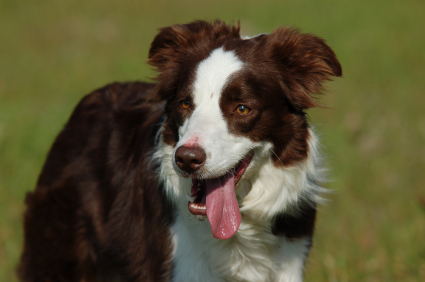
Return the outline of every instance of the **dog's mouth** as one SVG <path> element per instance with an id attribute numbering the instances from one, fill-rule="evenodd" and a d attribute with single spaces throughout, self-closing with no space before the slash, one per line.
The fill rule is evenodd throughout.
<path id="1" fill-rule="evenodd" d="M 186 196 L 189 200 L 188 205 L 188 210 L 200 220 L 203 220 L 208 217 L 212 230 L 213 236 L 219 239 L 227 239 L 233 236 L 237 231 L 241 221 L 241 217 L 235 191 L 238 184 L 254 155 L 251 153 L 241 160 L 237 166 L 222 176 L 216 178 L 206 179 L 192 179 L 191 196 Z"/>

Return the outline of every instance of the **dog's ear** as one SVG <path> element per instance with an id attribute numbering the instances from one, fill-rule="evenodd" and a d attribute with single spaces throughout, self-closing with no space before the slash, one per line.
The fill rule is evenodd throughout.
<path id="1" fill-rule="evenodd" d="M 194 47 L 203 39 L 210 39 L 216 41 L 220 41 L 221 38 L 230 37 L 240 37 L 239 34 L 240 27 L 239 23 L 236 25 L 226 25 L 223 21 L 217 20 L 211 23 L 204 21 L 196 21 L 188 24 L 180 25 L 175 25 L 160 29 L 160 33 L 156 36 L 151 44 L 151 47 L 149 51 L 149 63 L 161 70 L 161 68 L 167 65 L 168 61 L 174 59 L 176 55 L 182 52 L 188 48 Z"/>
<path id="2" fill-rule="evenodd" d="M 210 24 L 204 21 L 198 21 L 184 25 L 175 25 L 163 28 L 161 28 L 159 34 L 154 38 L 149 51 L 149 64 L 153 65 L 158 71 L 162 71 L 171 62 L 177 59 L 178 55 L 186 48 L 195 43 L 193 42 L 196 38 L 196 34 L 203 30 L 207 29 Z"/>
<path id="3" fill-rule="evenodd" d="M 227 38 L 240 38 L 239 33 L 240 28 L 239 25 L 227 25 L 221 21 L 217 20 L 211 23 L 204 21 L 197 21 L 183 25 L 175 25 L 160 29 L 159 34 L 154 38 L 149 51 L 149 58 L 148 63 L 155 67 L 159 74 L 156 78 L 159 82 L 156 93 L 160 100 L 170 99 L 178 86 L 180 78 L 187 75 L 186 70 L 182 70 L 182 66 L 189 66 L 194 65 L 208 55 L 210 51 L 216 47 Z"/>
<path id="4" fill-rule="evenodd" d="M 330 80 L 330 76 L 342 76 L 342 71 L 341 66 L 332 49 L 327 45 L 323 39 L 310 34 L 301 34 L 296 30 L 289 28 L 279 28 L 263 38 L 266 42 L 270 58 L 277 66 L 280 77 L 281 88 L 294 108 L 302 111 L 311 107 L 320 106 L 312 94 L 320 94 L 323 80 Z"/>

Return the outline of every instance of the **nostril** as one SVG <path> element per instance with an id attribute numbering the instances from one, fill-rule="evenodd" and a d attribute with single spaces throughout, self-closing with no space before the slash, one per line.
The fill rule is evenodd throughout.
<path id="1" fill-rule="evenodd" d="M 201 164 L 203 161 L 204 160 L 196 159 L 192 159 L 191 163 L 196 164 Z"/>

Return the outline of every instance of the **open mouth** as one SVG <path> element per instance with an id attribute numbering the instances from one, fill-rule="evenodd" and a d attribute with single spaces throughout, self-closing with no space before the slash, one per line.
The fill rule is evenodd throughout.
<path id="1" fill-rule="evenodd" d="M 208 217 L 214 237 L 220 239 L 227 239 L 233 236 L 239 228 L 241 217 L 235 191 L 237 185 L 242 177 L 254 154 L 250 154 L 240 161 L 236 168 L 231 170 L 224 175 L 216 178 L 208 179 L 192 179 L 192 183 L 191 196 L 187 196 L 188 200 L 188 210 L 200 220 L 202 220 Z"/>

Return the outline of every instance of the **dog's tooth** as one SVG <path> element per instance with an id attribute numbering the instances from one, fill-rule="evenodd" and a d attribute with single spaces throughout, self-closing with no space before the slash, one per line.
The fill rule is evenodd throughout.
<path id="1" fill-rule="evenodd" d="M 196 196 L 194 196 L 192 197 L 186 194 L 186 197 L 192 204 L 193 202 L 196 198 Z"/>

